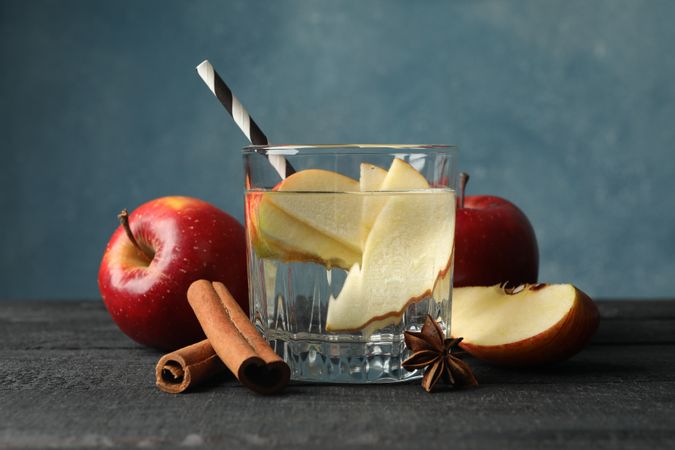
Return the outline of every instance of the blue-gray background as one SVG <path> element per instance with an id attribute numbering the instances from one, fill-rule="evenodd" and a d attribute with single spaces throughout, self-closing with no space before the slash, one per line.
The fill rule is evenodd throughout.
<path id="1" fill-rule="evenodd" d="M 238 149 L 246 142 L 196 75 L 194 65 L 208 57 L 274 142 L 334 143 L 339 142 L 451 143 L 460 145 L 462 168 L 472 174 L 470 193 L 495 193 L 516 202 L 531 219 L 540 241 L 542 281 L 572 282 L 596 297 L 673 297 L 675 285 L 675 2 L 654 0 L 560 1 L 228 1 L 95 2 L 87 1 L 1 1 L 0 6 L 0 147 L 0 190 L 1 226 L 0 298 L 97 298 L 97 266 L 119 210 L 163 195 L 184 194 L 207 199 L 242 220 L 242 175 Z"/>

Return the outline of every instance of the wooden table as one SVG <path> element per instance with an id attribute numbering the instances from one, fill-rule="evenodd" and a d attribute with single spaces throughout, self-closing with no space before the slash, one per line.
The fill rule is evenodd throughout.
<path id="1" fill-rule="evenodd" d="M 367 386 L 327 385 L 292 385 L 284 396 L 263 397 L 250 393 L 230 378 L 193 393 L 178 395 L 164 394 L 154 387 L 153 369 L 160 353 L 137 346 L 118 331 L 99 301 L 24 302 L 0 301 L 0 448 L 93 447 L 174 447 L 193 446 L 239 448 L 305 448 L 309 449 L 356 448 L 400 449 L 433 448 L 471 449 L 572 448 L 675 448 L 675 301 L 600 301 L 602 324 L 591 346 L 563 365 L 539 370 L 514 370 L 498 368 L 470 360 L 481 386 L 477 389 L 426 394 L 418 384 Z"/>

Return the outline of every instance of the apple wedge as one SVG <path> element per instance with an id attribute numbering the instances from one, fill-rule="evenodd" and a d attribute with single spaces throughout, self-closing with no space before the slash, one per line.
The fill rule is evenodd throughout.
<path id="1" fill-rule="evenodd" d="M 501 285 L 486 287 L 463 287 L 453 289 L 452 336 L 464 338 L 460 346 L 475 357 L 497 364 L 514 366 L 537 365 L 564 360 L 581 350 L 597 329 L 599 318 L 597 307 L 587 295 L 571 284 L 536 284 L 504 289 Z"/>
<path id="2" fill-rule="evenodd" d="M 362 163 L 360 166 L 360 171 L 359 186 L 361 192 L 378 191 L 380 188 L 388 172 L 380 167 L 372 164 Z"/>
<path id="3" fill-rule="evenodd" d="M 331 267 L 333 266 L 347 269 L 361 260 L 361 254 L 321 233 L 278 208 L 271 202 L 266 199 L 267 193 L 261 193 L 248 194 L 247 202 L 250 238 L 257 257 L 279 259 L 285 261 L 314 262 Z"/>
<path id="4" fill-rule="evenodd" d="M 361 170 L 360 187 L 362 191 L 399 191 L 422 189 L 429 189 L 429 185 L 424 177 L 411 166 L 407 162 L 395 157 L 388 171 L 373 165 L 367 164 L 361 164 Z M 364 199 L 362 226 L 366 233 L 366 239 L 377 217 L 390 197 L 386 195 L 376 195 L 374 196 L 366 196 Z"/>
<path id="5" fill-rule="evenodd" d="M 275 192 L 264 195 L 261 205 L 268 202 L 298 221 L 347 247 L 356 253 L 361 253 L 365 232 L 361 221 L 362 201 L 360 195 L 347 195 L 343 193 L 360 192 L 359 182 L 353 179 L 331 171 L 316 169 L 310 169 L 297 172 L 280 182 L 275 188 Z M 298 195 L 299 191 L 307 194 Z"/>
<path id="6" fill-rule="evenodd" d="M 423 299 L 431 293 L 438 279 L 450 268 L 453 245 L 455 197 L 452 191 L 428 191 L 429 186 L 423 176 L 407 163 L 395 158 L 379 189 L 411 192 L 380 196 L 382 205 L 365 242 L 361 262 L 350 269 L 342 289 L 337 298 L 331 298 L 328 306 L 326 327 L 327 331 L 348 331 L 361 330 L 376 322 L 389 323 L 398 321 L 409 304 Z"/>
<path id="7" fill-rule="evenodd" d="M 386 177 L 388 172 L 380 167 L 366 163 L 360 164 L 360 177 L 359 181 L 361 193 L 375 192 L 379 191 L 383 182 Z M 381 196 L 367 194 L 363 196 L 362 214 L 361 221 L 364 230 L 363 241 L 364 243 L 373 224 L 383 205 L 384 200 Z"/>

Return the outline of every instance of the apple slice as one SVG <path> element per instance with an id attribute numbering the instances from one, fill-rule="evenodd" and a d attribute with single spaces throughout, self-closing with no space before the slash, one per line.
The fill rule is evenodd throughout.
<path id="1" fill-rule="evenodd" d="M 499 285 L 487 287 L 463 287 L 453 289 L 452 336 L 464 338 L 460 346 L 475 357 L 494 363 L 515 366 L 545 364 L 565 359 L 580 351 L 597 329 L 599 318 L 597 307 L 587 295 L 570 284 L 528 284 L 505 289 Z"/>
<path id="2" fill-rule="evenodd" d="M 388 173 L 385 169 L 368 163 L 362 163 L 360 167 L 360 177 L 359 181 L 361 193 L 378 192 Z M 363 201 L 361 222 L 364 230 L 363 241 L 364 243 L 373 224 L 383 205 L 384 198 L 373 194 L 365 194 L 362 200 Z"/>
<path id="3" fill-rule="evenodd" d="M 275 258 L 287 261 L 311 261 L 328 266 L 341 267 L 347 269 L 361 260 L 361 251 L 363 230 L 360 225 L 361 203 L 359 195 L 345 195 L 341 192 L 359 192 L 359 183 L 352 179 L 331 171 L 311 169 L 298 172 L 279 183 L 272 193 L 263 193 L 249 194 L 247 207 L 249 220 L 248 227 L 253 246 L 258 256 L 264 258 Z"/>
<path id="4" fill-rule="evenodd" d="M 248 211 L 250 239 L 258 257 L 280 259 L 284 261 L 310 261 L 329 266 L 341 267 L 347 269 L 361 260 L 361 254 L 347 247 L 294 218 L 275 206 L 272 202 L 266 200 L 266 193 L 249 194 L 247 207 Z"/>
<path id="5" fill-rule="evenodd" d="M 359 183 L 353 179 L 331 171 L 316 169 L 310 169 L 297 172 L 278 184 L 275 192 L 265 195 L 261 205 L 267 201 L 296 220 L 351 249 L 355 253 L 361 253 L 365 232 L 361 223 L 362 202 L 360 195 L 344 195 L 345 192 L 360 192 Z M 297 192 L 308 192 L 298 196 Z"/>
<path id="6" fill-rule="evenodd" d="M 408 163 L 398 158 L 394 158 L 385 178 L 380 187 L 380 191 L 404 191 L 429 189 L 430 187 L 424 176 L 420 174 L 417 170 Z"/>
<path id="7" fill-rule="evenodd" d="M 425 178 L 410 165 L 399 158 L 395 158 L 392 163 L 388 172 L 376 166 L 368 164 L 361 164 L 361 176 L 360 183 L 361 191 L 400 191 L 419 189 L 427 189 L 430 187 Z M 370 231 L 377 217 L 388 200 L 392 196 L 384 195 L 364 196 L 363 206 L 362 225 L 366 233 L 364 241 Z"/>
<path id="8" fill-rule="evenodd" d="M 359 183 L 361 192 L 378 191 L 388 173 L 386 170 L 372 164 L 362 163 L 360 166 L 360 176 Z"/>
<path id="9" fill-rule="evenodd" d="M 395 317 L 398 321 L 409 304 L 421 300 L 431 293 L 439 277 L 449 269 L 453 246 L 455 197 L 453 192 L 446 191 L 416 193 L 399 193 L 388 196 L 382 195 L 383 204 L 365 243 L 361 264 L 356 264 L 350 269 L 340 294 L 329 301 L 326 327 L 327 331 L 346 331 L 361 330 L 375 322 L 392 323 L 388 318 Z M 429 189 L 428 183 L 413 167 L 399 159 L 395 159 L 382 184 L 380 189 L 408 191 Z"/>
<path id="10" fill-rule="evenodd" d="M 248 228 L 252 231 L 254 248 L 259 257 L 289 259 L 291 254 L 295 255 L 295 259 L 330 261 L 335 265 L 348 269 L 356 262 L 360 262 L 360 251 L 357 256 L 353 249 L 343 248 L 331 238 L 329 242 L 323 242 L 327 236 L 314 229 L 302 221 L 298 222 L 297 216 L 304 213 L 300 210 L 293 210 L 290 214 L 277 206 L 274 198 L 267 199 L 261 204 L 263 193 L 255 195 L 249 194 L 251 201 L 247 207 L 250 217 L 255 219 Z M 354 180 L 332 173 L 326 177 L 326 171 L 311 170 L 288 178 L 274 188 L 278 191 L 299 191 L 324 190 L 330 188 L 341 189 L 347 192 L 353 191 L 355 187 Z M 386 170 L 371 164 L 363 163 L 360 167 L 359 187 L 361 192 L 377 191 L 387 174 Z M 359 205 L 360 211 L 372 213 L 372 209 L 364 208 Z M 258 216 L 262 216 L 264 228 L 260 229 Z M 302 238 L 303 232 L 308 239 Z M 361 202 L 369 200 L 364 197 Z M 274 203 L 275 209 L 269 206 Z M 326 251 L 314 252 L 318 249 Z M 362 241 L 368 236 L 363 236 Z"/>

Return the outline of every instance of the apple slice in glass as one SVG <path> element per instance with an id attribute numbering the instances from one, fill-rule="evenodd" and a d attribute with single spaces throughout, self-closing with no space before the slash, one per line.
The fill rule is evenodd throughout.
<path id="1" fill-rule="evenodd" d="M 376 166 L 368 164 L 361 164 L 361 170 L 360 187 L 362 192 L 371 191 L 402 191 L 414 189 L 427 189 L 430 187 L 425 178 L 411 166 L 407 162 L 395 157 L 388 171 Z M 364 200 L 362 224 L 363 228 L 369 233 L 378 215 L 390 197 L 386 195 L 380 195 L 378 196 L 365 196 Z"/>
<path id="2" fill-rule="evenodd" d="M 305 261 L 349 269 L 355 262 L 360 262 L 363 230 L 360 224 L 361 204 L 359 196 L 344 195 L 340 192 L 359 192 L 359 185 L 357 181 L 332 171 L 311 169 L 298 172 L 276 185 L 273 193 L 257 193 L 248 195 L 249 227 L 253 246 L 258 256 L 264 258 L 275 258 L 287 261 Z"/>
<path id="3" fill-rule="evenodd" d="M 370 206 L 379 210 L 365 243 L 361 262 L 350 269 L 340 294 L 329 301 L 326 327 L 327 331 L 346 331 L 361 330 L 374 323 L 381 325 L 398 322 L 407 306 L 428 296 L 443 273 L 449 270 L 453 245 L 455 202 L 453 192 L 435 194 L 396 193 L 389 196 L 382 195 L 380 204 Z M 409 164 L 399 159 L 395 159 L 380 187 L 380 191 L 409 191 L 430 189 L 426 179 Z"/>
<path id="4" fill-rule="evenodd" d="M 375 192 L 380 191 L 381 186 L 388 173 L 387 170 L 372 164 L 362 163 L 360 166 L 360 176 L 359 183 L 361 192 Z M 364 233 L 363 238 L 364 243 L 373 224 L 382 207 L 383 198 L 371 195 L 364 195 L 362 201 L 362 210 L 361 221 Z"/>
<path id="5" fill-rule="evenodd" d="M 597 307 L 587 295 L 571 284 L 527 284 L 512 288 L 503 289 L 500 285 L 487 287 L 462 287 L 453 289 L 452 322 L 452 336 L 464 338 L 460 346 L 475 357 L 497 364 L 517 366 L 545 364 L 566 359 L 581 350 L 597 329 L 599 319 Z"/>
<path id="6" fill-rule="evenodd" d="M 251 235 L 252 244 L 258 257 L 280 259 L 284 261 L 314 262 L 328 266 L 342 267 L 346 269 L 361 260 L 361 253 L 356 251 L 329 237 L 278 208 L 270 201 L 265 193 L 256 193 L 248 196 L 249 206 L 249 224 L 248 228 Z"/>
<path id="7" fill-rule="evenodd" d="M 376 191 L 380 190 L 380 188 L 388 172 L 381 167 L 366 163 L 362 163 L 360 166 L 360 171 L 359 186 L 361 192 Z"/>
<path id="8" fill-rule="evenodd" d="M 359 195 L 342 195 L 346 192 L 360 192 L 359 182 L 355 180 L 332 171 L 317 169 L 309 169 L 295 173 L 278 184 L 273 194 L 264 196 L 264 201 L 268 201 L 274 206 L 306 225 L 360 254 L 362 250 L 362 240 L 364 232 L 361 222 L 362 201 Z M 296 192 L 308 192 L 300 196 Z"/>

